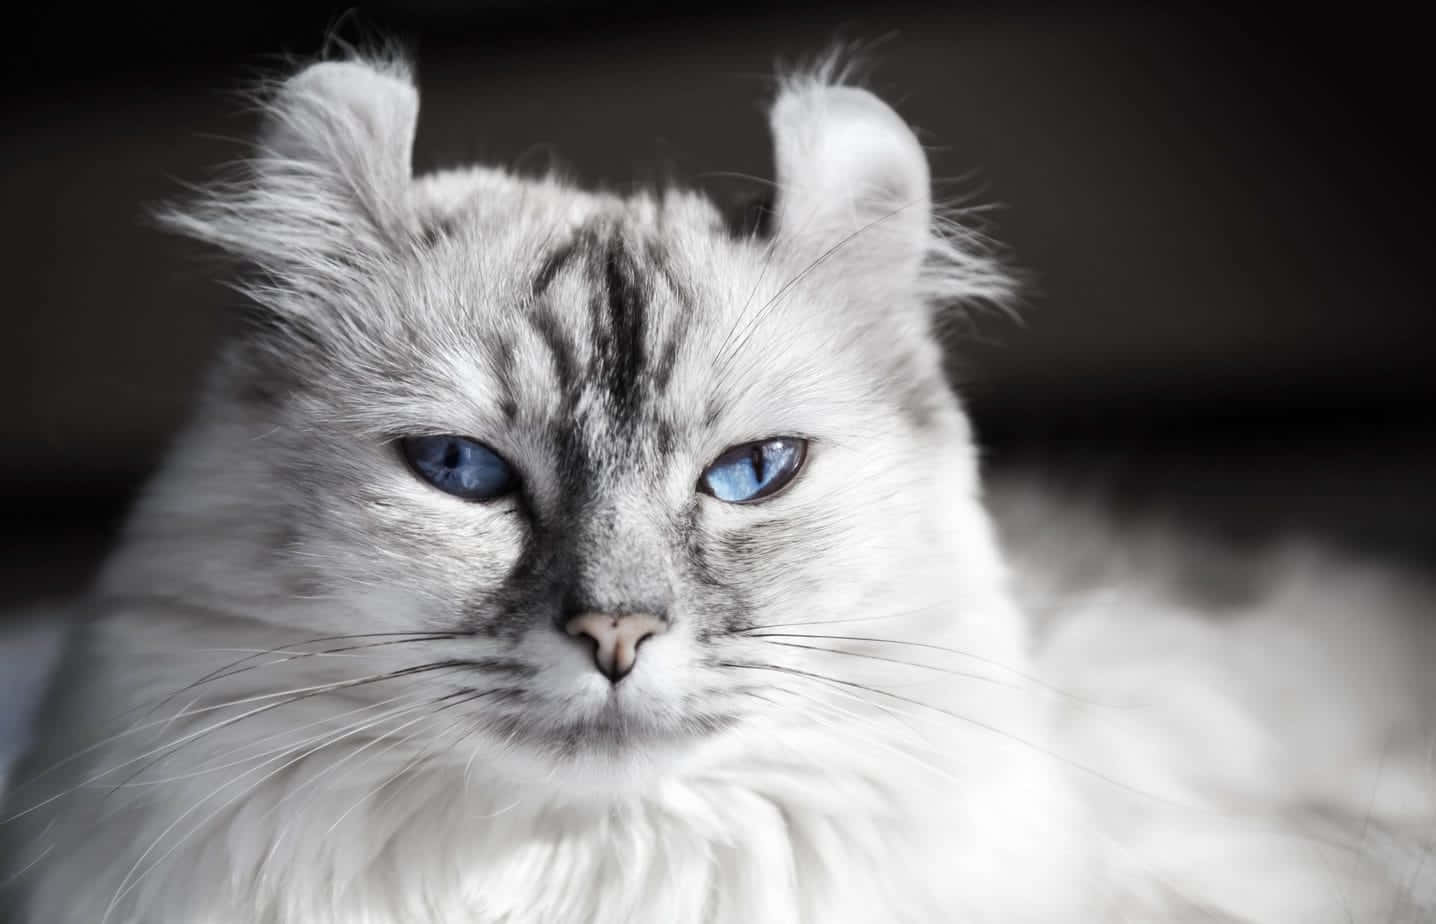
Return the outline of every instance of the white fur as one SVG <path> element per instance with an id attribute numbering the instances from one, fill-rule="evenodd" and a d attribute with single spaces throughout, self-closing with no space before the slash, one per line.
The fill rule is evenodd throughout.
<path id="1" fill-rule="evenodd" d="M 318 64 L 279 88 L 250 173 L 170 220 L 257 268 L 247 288 L 288 327 L 256 354 L 233 353 L 134 519 L 88 608 L 94 618 L 69 656 L 43 745 L 11 799 L 8 849 L 28 922 L 104 924 L 396 924 L 412 922 L 1004 922 L 1203 919 L 1286 922 L 1419 920 L 1433 913 L 1424 852 L 1434 816 L 1422 650 L 1403 640 L 1396 587 L 1383 577 L 1311 595 L 1313 568 L 1294 569 L 1237 624 L 1213 621 L 1135 568 L 1074 588 L 1058 581 L 1068 548 L 1043 557 L 1031 535 L 1008 534 L 1018 568 L 1011 575 L 981 499 L 969 426 L 942 382 L 932 314 L 942 302 L 1001 297 L 1008 283 L 968 238 L 934 233 L 926 162 L 910 129 L 871 93 L 816 78 L 791 81 L 771 112 L 781 192 L 773 241 L 728 242 L 699 197 L 620 200 L 486 170 L 408 176 L 417 96 L 401 65 Z M 397 432 L 475 432 L 519 462 L 540 513 L 571 491 L 536 435 L 506 431 L 491 399 L 506 373 L 484 344 L 508 337 L 525 422 L 561 413 L 563 370 L 511 310 L 554 236 L 607 216 L 662 240 L 700 312 L 675 365 L 669 399 L 691 419 L 718 393 L 722 412 L 661 466 L 603 469 L 595 517 L 578 523 L 616 594 L 677 568 L 659 525 L 691 498 L 696 473 L 728 445 L 783 432 L 815 436 L 807 470 L 769 506 L 702 505 L 702 539 L 740 535 L 775 516 L 807 524 L 722 580 L 747 585 L 754 625 L 821 637 L 704 637 L 711 616 L 681 598 L 673 629 L 646 645 L 635 672 L 613 691 L 568 639 L 540 625 L 502 641 L 478 636 L 424 641 L 425 659 L 512 656 L 533 668 L 520 705 L 449 698 L 494 678 L 427 673 L 366 684 L 361 679 L 408 666 L 411 648 L 333 641 L 350 633 L 448 632 L 456 607 L 515 568 L 526 527 L 512 506 L 464 504 L 421 485 L 383 446 Z M 568 414 L 595 456 L 622 437 L 603 389 L 584 381 Z M 575 363 L 599 354 L 580 279 L 560 275 L 551 289 L 574 334 Z M 303 385 L 279 406 L 243 401 L 238 387 L 269 367 L 301 374 Z M 619 746 L 548 750 L 525 735 L 606 721 Z M 1090 519 L 1041 514 L 1038 529 L 1089 541 Z M 698 709 L 729 710 L 736 720 L 700 736 L 682 730 Z M 419 243 L 435 221 L 453 224 L 452 239 Z M 785 672 L 722 668 L 752 658 Z"/>

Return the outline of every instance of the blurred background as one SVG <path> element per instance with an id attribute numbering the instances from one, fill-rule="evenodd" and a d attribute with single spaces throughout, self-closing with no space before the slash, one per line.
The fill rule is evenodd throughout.
<path id="1" fill-rule="evenodd" d="M 1429 89 L 1413 23 L 1289 17 L 1279 20 L 1099 4 L 953 3 L 673 5 L 420 0 L 345 6 L 296 2 L 274 8 L 190 4 L 183 12 L 85 11 L 51 3 L 8 12 L 0 192 L 6 275 L 0 311 L 0 389 L 10 400 L 0 420 L 0 607 L 83 587 L 135 493 L 182 421 L 207 360 L 234 323 L 235 300 L 197 249 L 151 229 L 145 211 L 241 154 L 254 122 L 235 93 L 291 56 L 314 56 L 331 28 L 347 39 L 394 35 L 417 54 L 423 101 L 416 165 L 423 169 L 477 159 L 539 172 L 555 162 L 581 181 L 615 186 L 674 177 L 736 202 L 759 187 L 731 174 L 772 175 L 762 106 L 777 62 L 811 56 L 841 39 L 866 46 L 872 83 L 921 131 L 945 193 L 993 205 L 983 219 L 1031 277 L 1020 320 L 980 314 L 955 330 L 952 367 L 975 418 L 989 469 L 998 474 L 1038 468 L 1123 510 L 1163 510 L 1236 546 L 1298 531 L 1419 570 L 1436 569 L 1433 490 L 1436 315 L 1430 293 Z"/>

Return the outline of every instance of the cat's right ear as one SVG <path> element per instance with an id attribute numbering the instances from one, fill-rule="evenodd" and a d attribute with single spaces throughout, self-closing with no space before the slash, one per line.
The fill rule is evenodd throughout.
<path id="1" fill-rule="evenodd" d="M 175 230 L 218 247 L 246 261 L 290 287 L 322 289 L 338 281 L 332 277 L 376 257 L 412 232 L 408 198 L 412 175 L 411 154 L 418 113 L 418 95 L 407 67 L 400 61 L 352 60 L 313 64 L 276 86 L 263 101 L 264 119 L 255 152 L 238 179 L 210 185 L 196 202 L 161 213 L 160 220 Z"/>
<path id="2" fill-rule="evenodd" d="M 836 80 L 833 65 L 790 78 L 770 111 L 778 185 L 776 222 L 781 241 L 800 263 L 828 262 L 825 272 L 840 272 L 859 284 L 871 277 L 884 285 L 915 287 L 930 244 L 931 204 L 927 157 L 914 133 L 898 114 L 871 92 Z M 861 235 L 861 243 L 846 246 Z"/>

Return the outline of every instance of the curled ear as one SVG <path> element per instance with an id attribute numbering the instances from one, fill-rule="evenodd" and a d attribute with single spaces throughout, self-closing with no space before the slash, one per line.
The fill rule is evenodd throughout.
<path id="1" fill-rule="evenodd" d="M 790 81 L 773 106 L 770 114 L 779 192 L 776 207 L 776 230 L 795 248 L 814 260 L 836 247 L 831 259 L 845 266 L 856 264 L 886 271 L 893 278 L 915 281 L 923 259 L 931 225 L 930 177 L 925 154 L 911 129 L 890 107 L 864 88 L 829 84 L 819 76 Z"/>
<path id="2" fill-rule="evenodd" d="M 894 110 L 868 90 L 835 82 L 831 63 L 811 74 L 789 79 L 770 111 L 778 186 L 774 225 L 780 244 L 817 273 L 840 278 L 844 286 L 870 292 L 910 294 L 931 305 L 974 300 L 1003 301 L 1011 294 L 1012 282 L 989 252 L 981 235 L 934 208 L 927 155 L 910 127 Z"/>
<path id="3" fill-rule="evenodd" d="M 399 61 L 353 60 L 312 64 L 277 86 L 263 102 L 263 124 L 253 157 L 245 163 L 241 177 L 207 187 L 195 203 L 162 213 L 161 219 L 171 227 L 242 258 L 293 287 L 323 286 L 322 276 L 373 257 L 406 232 L 412 219 L 406 206 L 411 177 L 411 155 L 418 111 L 418 95 L 406 67 Z"/>
<path id="4" fill-rule="evenodd" d="M 261 138 L 261 163 L 274 174 L 292 173 L 297 180 L 314 182 L 315 192 L 333 196 L 338 207 L 356 209 L 373 229 L 381 231 L 401 220 L 411 173 L 411 158 L 418 113 L 418 95 L 407 70 L 401 65 L 347 61 L 313 64 L 284 83 L 269 111 Z"/>

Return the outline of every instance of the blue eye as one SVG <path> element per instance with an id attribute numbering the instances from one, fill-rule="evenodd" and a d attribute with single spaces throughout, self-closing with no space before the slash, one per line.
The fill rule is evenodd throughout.
<path id="1" fill-rule="evenodd" d="M 445 435 L 410 437 L 400 440 L 401 450 L 415 472 L 426 481 L 444 492 L 469 500 L 489 500 L 509 493 L 515 486 L 516 478 L 510 466 L 494 452 L 478 442 L 459 436 Z"/>
<path id="2" fill-rule="evenodd" d="M 722 501 L 733 503 L 752 502 L 771 496 L 787 485 L 799 471 L 805 459 L 807 442 L 799 438 L 781 437 L 734 446 L 727 450 L 705 470 L 700 480 L 699 489 Z"/>

